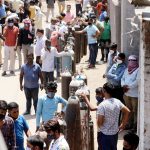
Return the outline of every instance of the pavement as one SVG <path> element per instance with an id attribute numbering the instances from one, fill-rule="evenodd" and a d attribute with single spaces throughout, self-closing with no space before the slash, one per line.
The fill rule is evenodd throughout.
<path id="1" fill-rule="evenodd" d="M 2 100 L 6 100 L 8 103 L 14 101 L 18 103 L 19 105 L 20 110 L 20 114 L 22 114 L 25 110 L 25 99 L 24 92 L 22 91 L 20 91 L 19 80 L 19 74 L 20 72 L 18 64 L 18 60 L 17 58 L 15 68 L 16 66 L 15 75 L 12 75 L 8 74 L 8 75 L 4 77 L 0 76 L 0 98 Z M 104 74 L 106 66 L 106 64 L 98 65 L 93 69 L 87 69 L 87 65 L 89 65 L 85 62 L 88 58 L 88 53 L 87 55 L 83 57 L 80 63 L 76 65 L 76 67 L 77 69 L 82 68 L 84 69 L 85 73 L 87 76 L 88 86 L 90 90 L 90 99 L 92 104 L 95 105 L 96 105 L 95 93 L 95 89 L 98 87 L 103 86 L 103 84 L 107 81 L 101 76 Z M 31 115 L 26 116 L 26 119 L 28 123 L 32 134 L 36 133 L 35 132 L 35 116 L 33 108 L 33 105 L 32 107 L 32 111 Z M 97 135 L 96 118 L 96 112 L 91 112 L 92 119 L 94 123 L 94 140 L 95 146 L 94 150 L 98 149 L 97 148 L 96 133 Z M 119 135 L 118 146 L 118 150 L 122 150 L 122 137 L 124 133 L 125 132 L 121 132 Z M 75 13 L 75 5 L 74 1 L 70 0 L 72 1 L 66 1 L 66 4 L 70 4 L 72 5 L 72 9 Z M 61 94 L 61 84 L 59 81 L 58 86 L 58 90 L 57 94 Z M 58 7 L 57 2 L 56 0 L 55 7 L 56 7 L 55 11 L 55 15 L 59 14 L 58 13 Z M 45 14 L 46 10 L 46 5 L 44 1 L 43 3 L 42 10 Z M 100 50 L 99 50 L 97 58 L 97 61 L 101 60 L 100 59 Z M 45 93 L 44 90 L 43 91 L 39 91 L 39 96 L 43 95 Z M 0 70 L 0 74 L 1 76 L 2 71 L 1 67 Z M 45 27 L 48 26 L 47 22 L 46 24 L 45 22 Z M 44 22 L 46 21 L 44 20 L 43 20 Z"/>

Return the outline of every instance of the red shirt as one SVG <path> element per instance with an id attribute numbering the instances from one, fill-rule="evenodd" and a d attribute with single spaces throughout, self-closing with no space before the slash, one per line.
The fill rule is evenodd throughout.
<path id="1" fill-rule="evenodd" d="M 3 33 L 5 34 L 3 34 L 5 38 L 5 45 L 8 46 L 16 46 L 16 42 L 18 37 L 19 31 L 18 27 L 14 26 L 12 27 L 14 28 L 10 28 L 6 26 L 4 28 L 4 32 Z"/>
<path id="2" fill-rule="evenodd" d="M 51 45 L 52 46 L 56 48 L 58 48 L 58 42 L 59 32 L 55 31 L 54 30 L 51 34 L 51 39 L 50 37 Z"/>

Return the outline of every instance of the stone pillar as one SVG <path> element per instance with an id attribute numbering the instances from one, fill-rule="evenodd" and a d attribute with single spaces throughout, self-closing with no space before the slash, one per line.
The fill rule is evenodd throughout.
<path id="1" fill-rule="evenodd" d="M 127 57 L 132 54 L 139 55 L 140 38 L 137 37 L 140 37 L 140 31 L 139 24 L 140 26 L 140 21 L 138 17 L 135 13 L 135 6 L 131 5 L 128 0 L 122 0 L 121 3 L 121 51 L 125 53 L 127 56 Z"/>
<path id="2" fill-rule="evenodd" d="M 116 42 L 118 45 L 118 51 L 121 51 L 121 1 L 119 0 L 109 0 L 110 14 L 109 13 L 110 17 L 111 31 L 111 40 L 112 42 Z"/>
<path id="3" fill-rule="evenodd" d="M 142 16 L 142 26 L 140 46 L 140 77 L 139 96 L 139 128 L 139 133 L 140 139 L 139 150 L 149 150 L 150 148 L 150 109 L 150 12 L 148 13 L 144 13 L 143 11 Z"/>

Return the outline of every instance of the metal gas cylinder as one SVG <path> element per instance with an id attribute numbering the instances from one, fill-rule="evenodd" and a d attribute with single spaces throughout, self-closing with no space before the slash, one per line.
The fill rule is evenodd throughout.
<path id="1" fill-rule="evenodd" d="M 61 94 L 64 99 L 68 100 L 69 96 L 69 85 L 72 79 L 71 73 L 67 70 L 67 67 L 66 70 L 62 73 L 61 77 L 62 75 L 62 78 L 61 83 L 62 81 L 61 88 Z"/>
<path id="2" fill-rule="evenodd" d="M 62 67 L 61 68 L 63 73 L 67 67 L 67 69 L 68 69 L 71 74 L 72 72 L 72 56 L 74 55 L 74 51 L 71 49 L 72 48 L 68 46 L 68 48 L 67 46 L 64 52 L 64 55 L 62 57 L 62 61 L 61 65 Z"/>
<path id="3" fill-rule="evenodd" d="M 89 144 L 90 140 L 89 135 L 90 137 L 89 130 L 89 110 L 87 105 L 84 101 L 82 97 L 80 96 L 82 92 L 83 93 L 89 97 L 90 92 L 89 91 L 88 87 L 86 86 L 81 87 L 79 90 L 77 90 L 75 94 L 78 95 L 80 103 L 80 112 L 81 122 L 82 138 L 82 144 L 81 142 L 82 146 L 82 150 L 89 150 Z"/>
<path id="4" fill-rule="evenodd" d="M 70 150 L 82 150 L 82 145 L 79 143 L 82 143 L 82 140 L 81 136 L 82 138 L 81 122 L 80 113 L 80 109 L 79 100 L 77 96 L 70 96 L 68 100 L 68 104 L 66 110 L 65 118 L 67 125 L 67 134 L 66 138 L 70 147 Z"/>
<path id="5" fill-rule="evenodd" d="M 84 84 L 84 81 L 82 80 L 77 80 L 74 78 L 73 78 L 69 85 L 69 94 L 70 96 L 74 96 L 76 91 Z"/>

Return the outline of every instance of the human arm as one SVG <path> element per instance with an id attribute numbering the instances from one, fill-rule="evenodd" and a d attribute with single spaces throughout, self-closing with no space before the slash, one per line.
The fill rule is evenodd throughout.
<path id="1" fill-rule="evenodd" d="M 105 117 L 105 111 L 102 104 L 100 104 L 97 110 L 97 125 L 99 129 L 102 125 L 103 125 Z"/>
<path id="2" fill-rule="evenodd" d="M 90 109 L 90 111 L 96 111 L 97 110 L 97 106 L 93 106 L 89 101 L 88 97 L 84 94 L 79 95 L 83 97 L 81 98 L 83 98 L 85 102 L 88 106 Z"/>
<path id="3" fill-rule="evenodd" d="M 127 123 L 129 118 L 130 110 L 125 106 L 123 106 L 121 110 L 121 111 L 123 114 L 122 120 L 120 126 L 119 127 L 119 131 L 123 130 L 125 127 Z"/>
<path id="4" fill-rule="evenodd" d="M 99 129 L 103 124 L 104 122 L 104 116 L 102 115 L 98 115 L 97 118 L 97 125 Z"/>
<path id="5" fill-rule="evenodd" d="M 40 119 L 42 114 L 43 104 L 43 100 L 44 99 L 40 98 L 39 97 L 37 105 L 36 118 L 36 131 L 40 126 Z"/>
<path id="6" fill-rule="evenodd" d="M 22 92 L 23 88 L 23 84 L 21 83 L 23 83 L 24 71 L 22 66 L 20 73 L 20 81 L 19 79 L 20 83 L 20 89 Z"/>
<path id="7" fill-rule="evenodd" d="M 62 112 L 65 113 L 68 102 L 68 101 L 61 97 L 59 97 L 59 103 L 63 104 L 63 107 Z"/>

